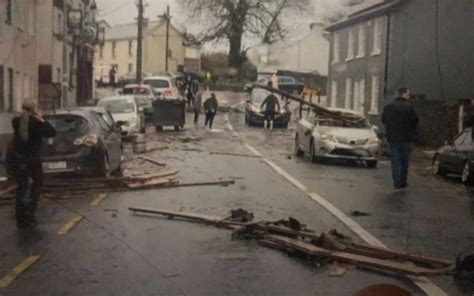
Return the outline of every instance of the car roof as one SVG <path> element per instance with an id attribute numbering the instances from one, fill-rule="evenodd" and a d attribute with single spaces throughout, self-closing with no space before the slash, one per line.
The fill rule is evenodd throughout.
<path id="1" fill-rule="evenodd" d="M 62 109 L 50 112 L 45 113 L 44 117 L 49 117 L 60 116 L 69 115 L 78 116 L 90 121 L 92 120 L 93 112 L 97 112 L 97 111 L 89 109 L 84 109 L 79 108 L 75 109 Z"/>
<path id="2" fill-rule="evenodd" d="M 152 88 L 148 85 L 144 84 L 128 84 L 123 87 L 125 88 L 136 88 L 138 87 L 143 88 L 147 88 L 151 89 Z"/>
<path id="3" fill-rule="evenodd" d="M 327 108 L 329 111 L 336 112 L 344 113 L 352 115 L 363 116 L 360 113 L 351 109 L 340 108 L 336 108 L 330 107 L 332 108 Z"/>

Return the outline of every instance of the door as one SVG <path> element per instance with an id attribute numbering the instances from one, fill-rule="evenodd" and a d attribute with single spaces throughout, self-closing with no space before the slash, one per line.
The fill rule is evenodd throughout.
<path id="1" fill-rule="evenodd" d="M 467 156 L 467 152 L 468 148 L 472 145 L 472 137 L 470 129 L 463 132 L 456 137 L 452 145 L 446 150 L 443 161 L 444 161 L 448 170 L 454 172 L 458 173 L 462 168 L 464 161 Z"/>
<path id="2" fill-rule="evenodd" d="M 300 121 L 298 135 L 299 133 L 300 147 L 306 152 L 310 152 L 310 143 L 313 131 L 314 131 L 314 121 L 316 117 L 316 116 L 315 112 L 311 110 L 312 111 L 309 111 L 306 117 L 301 120 Z"/>
<path id="3" fill-rule="evenodd" d="M 96 120 L 98 123 L 104 140 L 104 144 L 109 158 L 109 163 L 111 170 L 116 170 L 120 168 L 122 153 L 122 147 L 121 138 L 120 134 L 114 125 L 110 125 L 108 121 L 103 117 L 107 116 L 97 113 Z"/>

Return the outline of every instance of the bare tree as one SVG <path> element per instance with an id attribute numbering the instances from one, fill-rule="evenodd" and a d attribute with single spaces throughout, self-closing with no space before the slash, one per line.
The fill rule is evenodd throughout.
<path id="1" fill-rule="evenodd" d="M 226 39 L 229 44 L 229 66 L 240 68 L 245 58 L 242 53 L 243 41 L 244 36 L 251 38 L 257 38 L 264 43 L 270 44 L 286 37 L 289 32 L 287 28 L 285 20 L 290 17 L 295 18 L 307 12 L 310 5 L 310 0 L 179 0 L 183 10 L 187 12 L 189 19 L 193 22 L 197 23 L 202 27 L 201 32 L 197 38 L 200 43 Z"/>

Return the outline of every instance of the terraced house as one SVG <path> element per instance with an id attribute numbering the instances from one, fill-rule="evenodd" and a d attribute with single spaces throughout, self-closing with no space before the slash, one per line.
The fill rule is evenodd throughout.
<path id="1" fill-rule="evenodd" d="M 408 86 L 419 99 L 432 100 L 440 100 L 442 87 L 446 101 L 455 105 L 459 99 L 472 99 L 474 92 L 474 85 L 471 80 L 474 75 L 474 31 L 472 25 L 474 9 L 472 0 L 441 1 L 427 0 L 388 0 L 384 1 L 369 1 L 340 21 L 326 28 L 330 33 L 330 56 L 328 92 L 331 106 L 352 109 L 369 116 L 374 123 L 379 124 L 381 109 L 395 97 L 399 87 Z"/>

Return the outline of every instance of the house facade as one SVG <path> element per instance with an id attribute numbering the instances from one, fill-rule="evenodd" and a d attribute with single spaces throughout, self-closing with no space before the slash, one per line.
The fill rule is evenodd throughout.
<path id="1" fill-rule="evenodd" d="M 328 90 L 331 106 L 353 109 L 369 117 L 376 124 L 380 124 L 380 114 L 384 107 L 396 97 L 398 88 L 404 86 L 409 87 L 418 98 L 429 100 L 442 100 L 437 51 L 439 49 L 439 63 L 442 73 L 442 82 L 445 100 L 454 105 L 460 99 L 472 98 L 474 91 L 472 80 L 474 73 L 473 55 L 474 49 L 474 32 L 471 28 L 473 5 L 472 0 L 459 0 L 454 4 L 447 1 L 439 1 L 438 16 L 436 16 L 436 1 L 399 0 L 382 1 L 354 12 L 341 21 L 328 27 L 330 34 L 330 54 Z"/>

